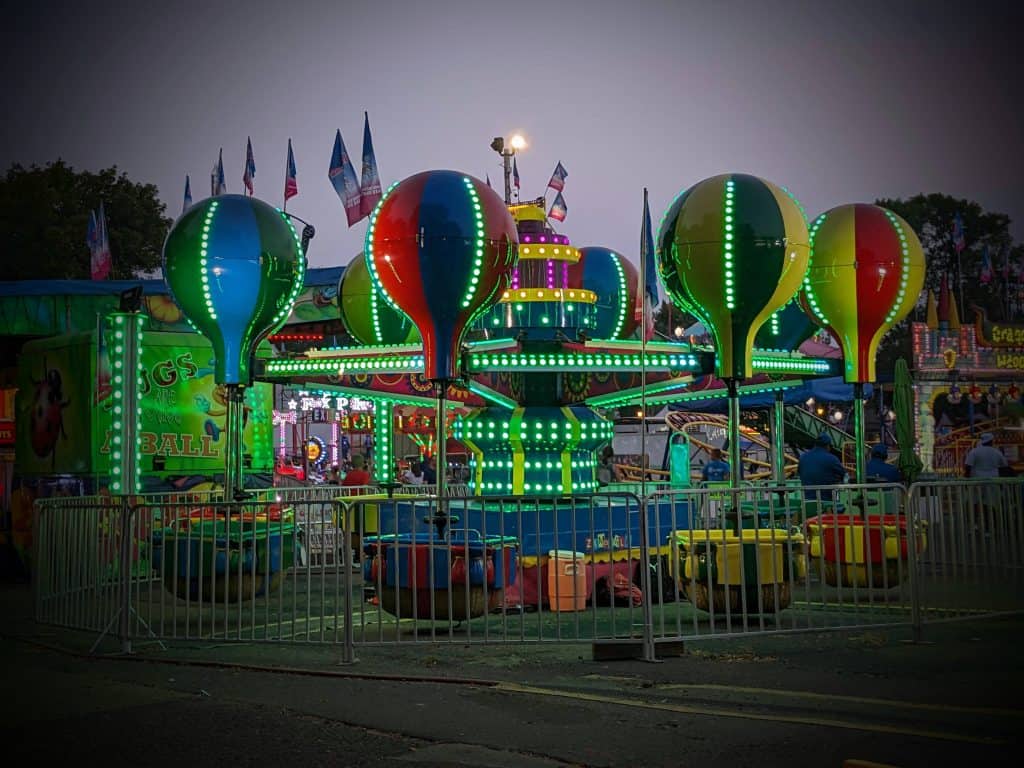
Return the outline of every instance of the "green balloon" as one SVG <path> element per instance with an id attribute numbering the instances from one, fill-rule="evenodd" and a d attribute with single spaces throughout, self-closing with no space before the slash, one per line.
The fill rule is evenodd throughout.
<path id="1" fill-rule="evenodd" d="M 338 290 L 340 315 L 347 330 L 361 345 L 390 345 L 420 342 L 419 331 L 409 317 L 389 304 L 385 296 L 371 279 L 364 256 L 361 251 L 346 268 L 340 281 Z"/>
<path id="2" fill-rule="evenodd" d="M 252 384 L 252 357 L 259 342 L 284 323 L 303 284 L 305 261 L 298 236 L 287 216 L 263 201 L 239 195 L 222 195 L 204 200 L 194 205 L 176 221 L 165 241 L 163 252 L 164 278 L 174 299 L 192 325 L 212 343 L 215 356 L 215 381 L 219 384 Z"/>

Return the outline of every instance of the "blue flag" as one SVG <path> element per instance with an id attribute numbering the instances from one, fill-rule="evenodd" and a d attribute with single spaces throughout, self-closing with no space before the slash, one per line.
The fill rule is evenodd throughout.
<path id="1" fill-rule="evenodd" d="M 98 244 L 97 220 L 95 211 L 90 211 L 90 216 L 87 228 L 87 238 L 86 243 L 91 255 L 96 251 Z"/>
<path id="2" fill-rule="evenodd" d="M 515 157 L 513 157 L 513 182 L 516 189 L 520 189 L 520 178 Z"/>
<path id="3" fill-rule="evenodd" d="M 361 192 L 359 183 L 345 146 L 339 129 L 336 134 L 329 172 L 329 179 L 344 206 L 349 228 L 364 217 L 360 214 L 361 203 Z"/>
<path id="4" fill-rule="evenodd" d="M 382 189 L 374 153 L 368 118 L 368 113 L 364 112 L 364 128 L 361 183 L 360 187 L 361 197 L 360 211 L 361 217 L 368 216 L 382 197 Z"/>
<path id="5" fill-rule="evenodd" d="M 964 230 L 962 219 L 958 211 L 955 215 L 953 226 L 953 241 L 954 247 L 957 253 L 962 252 L 966 246 Z"/>
<path id="6" fill-rule="evenodd" d="M 251 137 L 247 137 L 247 144 L 245 164 L 245 169 L 243 175 L 243 183 L 248 192 L 251 197 L 254 193 L 254 179 L 256 170 L 251 142 Z"/>
<path id="7" fill-rule="evenodd" d="M 654 324 L 653 320 L 654 310 L 660 301 L 655 260 L 655 252 L 648 198 L 648 191 L 644 187 L 644 202 L 640 253 L 641 267 L 644 273 L 643 282 L 643 289 L 646 294 L 646 303 L 643 314 L 644 331 L 646 339 L 654 338 Z"/>
<path id="8" fill-rule="evenodd" d="M 188 175 L 186 175 L 186 181 L 183 202 L 182 214 L 192 205 L 192 196 L 190 186 L 190 179 Z"/>
<path id="9" fill-rule="evenodd" d="M 994 275 L 993 267 L 989 252 L 989 247 L 985 245 L 982 252 L 982 265 L 980 275 L 980 284 L 990 284 Z"/>

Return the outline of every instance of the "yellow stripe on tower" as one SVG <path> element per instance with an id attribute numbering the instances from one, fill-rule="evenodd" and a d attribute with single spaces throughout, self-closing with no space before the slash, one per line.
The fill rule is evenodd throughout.
<path id="1" fill-rule="evenodd" d="M 509 431 L 509 439 L 512 451 L 512 494 L 524 494 L 525 474 L 524 464 L 525 460 L 521 437 L 522 420 L 525 412 L 524 408 L 515 408 L 510 418 Z"/>
<path id="2" fill-rule="evenodd" d="M 572 435 L 567 441 L 564 449 L 561 454 L 561 475 L 563 492 L 568 493 L 573 492 L 572 469 L 572 452 L 581 440 L 581 426 L 579 420 L 569 407 L 561 407 L 560 409 L 568 424 L 572 425 Z"/>

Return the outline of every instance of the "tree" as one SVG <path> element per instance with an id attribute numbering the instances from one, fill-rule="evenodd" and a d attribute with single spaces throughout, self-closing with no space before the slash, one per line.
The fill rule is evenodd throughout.
<path id="1" fill-rule="evenodd" d="M 114 166 L 96 173 L 77 172 L 60 159 L 43 167 L 12 165 L 0 181 L 0 280 L 51 279 L 90 279 L 90 258 L 86 237 L 90 212 L 104 204 L 112 256 L 112 279 L 125 279 L 159 268 L 163 242 L 172 221 L 164 216 L 165 206 L 158 198 L 155 185 L 134 183 Z"/>
<path id="2" fill-rule="evenodd" d="M 926 195 L 920 194 L 908 199 L 878 199 L 876 204 L 893 211 L 905 219 L 918 235 L 927 259 L 925 289 L 938 292 L 943 276 L 947 278 L 952 297 L 956 301 L 962 323 L 973 319 L 972 306 L 981 307 L 992 320 L 1010 320 L 1019 309 L 1021 258 L 1024 254 L 1024 247 L 1013 244 L 1009 230 L 1010 218 L 1006 214 L 987 212 L 976 202 L 935 193 Z M 911 359 L 910 320 L 924 320 L 926 293 L 918 301 L 918 307 L 908 318 L 891 329 L 881 343 L 877 360 L 878 372 L 892 371 L 896 357 Z M 962 218 L 965 247 L 958 257 L 954 244 L 954 223 L 957 213 Z M 993 274 L 988 283 L 982 281 L 984 254 L 987 250 Z M 1003 278 L 1005 264 L 1011 265 L 1009 279 Z M 963 292 L 962 307 L 959 293 L 961 280 Z"/>

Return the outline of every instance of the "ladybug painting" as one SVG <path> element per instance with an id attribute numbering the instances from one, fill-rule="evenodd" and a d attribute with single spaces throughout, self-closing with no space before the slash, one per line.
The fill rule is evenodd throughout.
<path id="1" fill-rule="evenodd" d="M 64 400 L 62 376 L 58 369 L 47 369 L 45 357 L 43 363 L 43 378 L 39 381 L 33 381 L 34 393 L 30 415 L 30 423 L 31 447 L 38 458 L 51 458 L 51 467 L 55 467 L 56 449 L 59 436 L 68 439 L 63 422 L 63 411 L 70 404 L 70 400 Z"/>

